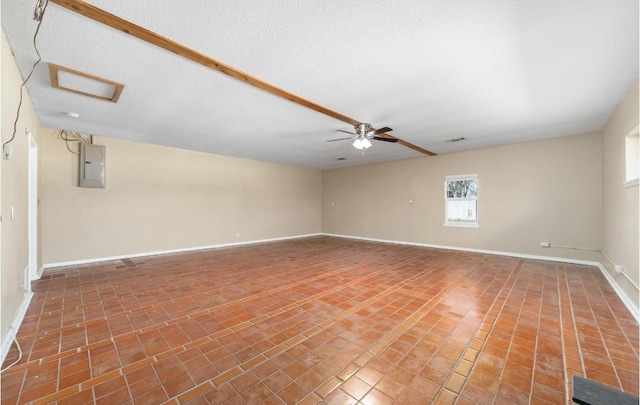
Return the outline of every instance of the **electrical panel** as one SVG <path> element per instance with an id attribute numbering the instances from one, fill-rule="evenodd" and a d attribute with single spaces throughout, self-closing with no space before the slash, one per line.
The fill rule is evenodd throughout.
<path id="1" fill-rule="evenodd" d="M 106 154 L 106 147 L 103 145 L 97 145 L 84 143 L 80 143 L 80 179 L 79 183 L 80 187 L 97 188 L 105 188 L 105 172 L 106 168 L 105 164 Z"/>

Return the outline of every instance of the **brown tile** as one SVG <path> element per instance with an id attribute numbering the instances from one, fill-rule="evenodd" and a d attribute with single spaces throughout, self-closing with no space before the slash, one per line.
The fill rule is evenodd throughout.
<path id="1" fill-rule="evenodd" d="M 276 393 L 284 401 L 288 404 L 292 403 L 296 403 L 302 399 L 306 396 L 308 392 L 302 387 L 296 383 L 294 381 Z"/>
<path id="2" fill-rule="evenodd" d="M 191 378 L 187 375 L 183 375 L 171 380 L 163 383 L 163 386 L 169 397 L 174 397 L 194 387 L 195 385 Z"/>
<path id="3" fill-rule="evenodd" d="M 408 371 L 401 367 L 396 366 L 387 374 L 397 381 L 405 385 L 409 385 L 416 375 Z"/>
<path id="4" fill-rule="evenodd" d="M 56 405 L 84 405 L 93 404 L 94 402 L 93 394 L 92 390 L 85 390 L 58 400 Z"/>
<path id="5" fill-rule="evenodd" d="M 341 385 L 342 381 L 334 377 L 325 382 L 322 386 L 315 390 L 318 395 L 322 398 L 325 398 L 338 387 Z"/>
<path id="6" fill-rule="evenodd" d="M 96 398 L 95 404 L 106 405 L 117 403 L 123 404 L 126 403 L 130 403 L 131 399 L 129 392 L 125 387 L 116 391 L 111 392 L 104 396 L 100 398 Z"/>
<path id="7" fill-rule="evenodd" d="M 200 403 L 244 403 L 259 401 L 274 405 L 301 400 L 308 404 L 345 402 L 380 403 L 513 403 L 529 397 L 534 404 L 562 403 L 572 375 L 583 375 L 630 392 L 638 393 L 638 326 L 597 268 L 566 264 L 321 237 L 131 260 L 131 270 L 122 260 L 46 271 L 42 279 L 33 283 L 35 293 L 19 334 L 26 361 L 1 376 L 2 403 L 42 402 L 63 395 L 59 403 L 92 403 L 95 390 L 100 402 L 177 403 L 167 392 L 193 405 Z M 17 350 L 12 348 L 7 359 L 17 358 Z M 390 267 L 402 262 L 402 272 Z"/>
<path id="8" fill-rule="evenodd" d="M 137 397 L 134 397 L 134 404 L 145 404 L 160 403 L 164 403 L 168 399 L 167 395 L 162 387 L 158 387 L 141 395 Z"/>
<path id="9" fill-rule="evenodd" d="M 468 376 L 470 372 L 473 365 L 474 364 L 466 360 L 461 360 L 457 365 L 454 370 L 457 373 L 464 377 Z"/>
<path id="10" fill-rule="evenodd" d="M 461 392 L 463 385 L 466 381 L 465 377 L 462 376 L 456 373 L 452 373 L 454 374 L 451 374 L 447 382 L 446 383 L 445 388 L 457 394 Z"/>
<path id="11" fill-rule="evenodd" d="M 293 379 L 295 379 L 306 373 L 308 369 L 305 365 L 297 361 L 293 361 L 293 362 L 282 368 L 282 369 L 287 375 Z"/>
<path id="12" fill-rule="evenodd" d="M 311 392 L 315 391 L 318 388 L 325 382 L 325 379 L 320 375 L 312 370 L 306 373 L 295 381 L 308 391 Z"/>
<path id="13" fill-rule="evenodd" d="M 364 405 L 390 405 L 394 403 L 394 399 L 375 389 L 373 389 L 362 399 L 361 403 Z M 412 402 L 417 404 L 422 402 Z M 416 397 L 411 399 L 417 399 Z"/>
<path id="14" fill-rule="evenodd" d="M 341 389 L 356 399 L 360 400 L 366 393 L 370 391 L 372 387 L 370 385 L 355 377 L 351 377 L 353 378 L 348 379 L 345 383 L 341 385 Z"/>
<path id="15" fill-rule="evenodd" d="M 461 395 L 475 403 L 482 404 L 487 404 L 492 403 L 495 396 L 495 393 L 482 388 L 477 386 L 472 383 L 468 383 L 464 385 Z"/>
<path id="16" fill-rule="evenodd" d="M 215 404 L 221 404 L 233 397 L 237 395 L 237 393 L 229 383 L 225 383 L 217 386 L 211 391 L 207 392 L 204 396 L 210 403 Z"/>
<path id="17" fill-rule="evenodd" d="M 22 390 L 19 397 L 21 402 L 26 403 L 53 393 L 56 391 L 56 382 L 49 382 L 44 384 L 34 385 L 27 389 Z"/>
<path id="18" fill-rule="evenodd" d="M 215 385 L 218 386 L 227 382 L 242 373 L 242 370 L 238 367 L 229 370 L 219 375 L 212 380 Z"/>
<path id="19" fill-rule="evenodd" d="M 457 395 L 451 392 L 446 390 L 442 390 L 436 397 L 433 402 L 433 404 L 442 405 L 453 405 L 456 401 L 458 397 Z"/>
<path id="20" fill-rule="evenodd" d="M 479 351 L 471 349 L 467 349 L 464 353 L 463 358 L 464 359 L 468 361 L 473 363 L 477 357 Z"/>
<path id="21" fill-rule="evenodd" d="M 277 370 L 277 371 L 267 377 L 263 380 L 264 384 L 268 386 L 273 392 L 277 392 L 291 383 L 294 380 L 281 370 Z M 299 382 L 304 386 L 305 386 L 300 380 Z M 322 378 L 319 380 L 324 381 Z"/>
<path id="22" fill-rule="evenodd" d="M 343 404 L 348 405 L 355 405 L 358 401 L 342 390 L 338 389 L 330 394 L 325 400 L 324 403 L 328 405 L 339 405 Z"/>
<path id="23" fill-rule="evenodd" d="M 351 363 L 346 367 L 339 372 L 336 376 L 337 377 L 343 381 L 345 381 L 358 371 L 361 370 L 359 366 L 353 363 Z"/>
<path id="24" fill-rule="evenodd" d="M 406 387 L 406 385 L 399 382 L 389 376 L 386 376 L 374 387 L 388 396 L 393 398 L 397 398 L 403 391 Z"/>
<path id="25" fill-rule="evenodd" d="M 296 405 L 316 405 L 321 403 L 322 402 L 321 398 L 314 393 L 311 393 L 305 397 L 302 401 L 298 402 L 298 404 Z"/>
<path id="26" fill-rule="evenodd" d="M 264 403 L 272 394 L 271 390 L 265 385 L 261 383 L 257 383 L 243 391 L 240 394 L 245 401 L 249 404 L 253 404 Z"/>
<path id="27" fill-rule="evenodd" d="M 122 375 L 117 377 L 109 380 L 95 386 L 94 391 L 96 398 L 101 398 L 113 392 L 118 390 L 127 388 L 127 384 L 125 379 Z"/>

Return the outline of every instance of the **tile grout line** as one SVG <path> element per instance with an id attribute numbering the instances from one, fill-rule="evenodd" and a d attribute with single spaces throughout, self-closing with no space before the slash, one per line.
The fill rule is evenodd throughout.
<path id="1" fill-rule="evenodd" d="M 164 308 L 166 303 L 175 302 L 175 297 L 170 300 L 163 301 L 163 302 L 139 306 L 135 311 L 144 311 L 153 308 Z M 109 320 L 110 316 L 104 314 L 104 316 L 86 321 L 83 321 L 83 325 L 87 325 L 89 326 L 100 323 L 105 320 Z M 115 319 L 125 318 L 126 319 L 134 310 L 128 310 L 115 314 Z M 314 268 L 322 265 L 322 260 L 317 260 L 307 265 L 308 269 L 308 272 L 312 272 Z M 28 335 L 25 337 L 31 337 L 30 343 L 34 343 L 37 336 L 42 334 L 36 331 L 34 334 Z M 61 327 L 56 328 L 55 331 L 63 332 L 73 327 L 70 325 L 66 325 Z M 113 301 L 117 300 L 119 304 L 129 296 L 129 295 L 118 298 L 114 298 Z M 284 271 L 277 274 L 281 275 L 291 274 L 291 270 L 287 272 Z M 269 275 L 271 276 L 263 277 L 263 279 L 273 279 L 274 275 Z M 225 274 L 232 275 L 232 271 L 226 271 Z M 101 308 L 103 312 L 105 311 L 104 304 Z M 150 295 L 144 292 L 143 297 Z M 64 309 L 56 312 L 64 313 Z M 52 332 L 55 330 L 49 330 L 44 333 Z M 359 264 L 352 264 L 351 267 L 356 266 Z M 220 289 L 224 289 L 224 286 L 217 288 Z M 47 313 L 51 314 L 52 310 Z M 76 292 L 75 296 L 79 296 Z M 79 295 L 83 298 L 83 294 Z M 25 336 L 21 336 L 23 339 Z"/>
<path id="2" fill-rule="evenodd" d="M 479 330 L 482 328 L 485 322 L 483 321 L 490 315 L 488 314 L 492 311 L 493 303 L 492 301 L 492 305 L 488 308 L 486 313 L 483 317 L 483 320 L 480 321 L 474 332 L 456 360 L 453 364 L 450 371 L 442 384 L 440 389 L 436 393 L 433 400 L 436 400 L 447 385 L 456 368 L 467 352 L 467 349 L 469 349 L 470 342 L 474 340 L 477 332 Z M 474 265 L 469 271 L 475 271 L 479 270 L 478 267 L 482 268 L 480 264 L 488 258 L 485 257 L 479 262 Z M 456 285 L 449 290 L 446 292 L 449 293 L 457 287 Z M 454 330 L 452 330 L 447 336 L 447 337 L 451 335 Z M 403 390 L 403 392 L 407 390 L 408 386 Z M 451 392 L 455 395 L 458 396 L 459 394 Z M 489 288 L 489 285 L 485 290 Z M 503 286 L 500 290 L 502 290 Z M 447 391 L 452 392 L 450 390 Z"/>
<path id="3" fill-rule="evenodd" d="M 615 367 L 608 348 L 606 344 L 598 318 L 595 311 L 594 312 L 593 306 L 589 303 L 590 310 L 593 316 L 598 332 L 608 359 L 615 376 L 618 385 L 617 389 L 623 390 L 622 382 L 618 371 L 616 367 Z M 598 290 L 603 301 L 606 303 L 606 298 L 598 285 Z M 624 328 L 620 328 L 624 332 Z M 586 367 L 585 369 L 585 377 L 586 375 Z M 614 317 L 615 319 L 615 313 L 613 313 Z M 606 307 L 610 310 L 609 306 Z"/>
<path id="4" fill-rule="evenodd" d="M 320 325 L 318 330 L 310 334 L 302 333 L 301 335 L 305 337 L 303 341 L 320 333 L 339 321 L 346 317 L 346 313 L 353 314 L 369 306 L 372 302 L 376 302 L 386 297 L 399 290 L 406 285 L 412 283 L 413 281 L 427 275 L 421 272 L 401 282 L 347 310 L 327 320 Z M 285 342 L 275 347 L 273 352 L 261 361 L 251 365 L 247 369 L 241 364 L 235 367 L 242 368 L 245 372 L 282 353 L 293 346 Z M 198 385 L 189 390 L 167 400 L 164 405 L 175 400 L 178 404 L 183 404 L 187 401 L 193 399 L 192 395 L 187 395 L 190 391 L 198 389 Z M 363 351 L 357 358 L 361 357 L 367 353 L 377 354 L 381 349 L 374 352 L 369 349 L 380 345 L 386 336 L 395 334 L 394 330 L 403 326 L 399 325 L 390 331 L 373 344 Z M 220 375 L 210 380 L 214 388 L 238 376 L 234 374 L 229 378 L 219 379 Z M 452 256 L 452 258 L 440 263 L 429 271 L 429 274 L 436 269 L 453 259 L 456 256 Z M 307 396 L 315 394 L 322 398 L 323 396 L 318 393 L 315 390 L 307 394 Z M 243 364 L 252 363 L 252 358 Z M 390 342 L 386 342 L 385 348 L 389 346 Z M 334 377 L 343 370 L 343 369 L 335 373 Z M 292 337 L 290 341 L 297 339 L 297 337 Z M 317 329 L 318 327 L 315 326 L 309 329 Z M 317 388 L 322 388 L 326 383 Z M 280 350 L 274 350 L 279 347 Z M 299 344 L 299 341 L 294 344 Z"/>
<path id="5" fill-rule="evenodd" d="M 627 332 L 622 326 L 619 318 L 618 317 L 618 312 L 613 309 L 610 304 L 603 290 L 599 283 L 595 279 L 594 281 L 599 290 L 603 300 L 616 322 L 619 328 L 623 333 L 625 340 L 632 349 L 636 350 L 638 344 L 633 344 L 628 337 Z M 617 376 L 621 387 L 623 387 L 621 379 L 617 371 L 617 367 L 615 367 L 615 363 L 607 348 L 605 344 L 605 350 L 607 350 L 607 354 L 613 367 L 616 372 L 616 376 Z"/>
<path id="6" fill-rule="evenodd" d="M 572 306 L 568 283 L 566 276 L 566 271 L 563 264 L 558 264 L 559 278 L 562 278 L 562 282 L 558 282 L 558 288 L 560 295 L 561 317 L 561 332 L 563 355 L 563 367 L 565 391 L 565 404 L 570 405 L 572 402 L 572 395 L 570 394 L 572 383 L 569 379 L 569 375 L 567 361 L 568 356 L 565 343 L 570 337 L 565 336 L 564 329 L 564 313 L 568 311 L 571 319 L 573 336 L 572 337 L 577 347 L 577 335 L 575 317 L 572 308 Z M 565 309 L 562 303 L 563 297 L 569 301 L 569 310 Z M 580 362 L 583 370 L 575 370 L 584 373 L 584 366 L 582 356 L 580 356 Z"/>
<path id="7" fill-rule="evenodd" d="M 155 308 L 162 308 L 165 303 L 176 303 L 176 298 L 171 298 L 171 299 L 147 305 L 144 305 L 132 310 L 126 310 L 115 314 L 111 316 L 105 315 L 103 317 L 95 318 L 78 323 L 76 323 L 86 327 L 104 320 L 108 320 L 111 318 L 118 318 L 125 317 L 135 311 L 142 311 Z M 61 332 L 73 328 L 72 324 L 63 326 L 52 329 L 48 329 L 45 333 Z M 31 337 L 36 337 L 41 334 L 37 332 L 30 335 L 22 336 L 20 338 Z M 120 301 L 129 297 L 129 296 L 124 296 L 121 298 L 114 298 L 113 301 Z M 262 277 L 262 279 L 269 279 L 273 278 L 273 274 L 268 276 Z M 303 281 L 298 281 L 289 285 L 293 286 L 301 283 Z M 215 289 L 222 291 L 226 286 L 222 286 Z M 336 274 L 347 271 L 348 270 L 337 270 Z M 150 295 L 146 292 L 140 295 L 143 297 Z M 48 314 L 55 312 L 65 312 L 62 310 L 58 311 L 49 311 Z M 86 304 L 82 307 L 89 307 L 93 304 Z M 323 273 L 328 277 L 334 274 Z M 212 292 L 198 294 L 201 295 L 207 295 Z M 239 298 L 236 300 L 242 300 L 247 297 Z M 190 285 L 191 283 L 180 284 L 183 285 Z M 278 274 L 286 274 L 284 271 Z M 156 291 L 160 291 L 163 289 L 156 289 Z M 130 296 L 136 296 L 135 294 L 131 294 Z M 218 306 L 228 304 L 219 304 Z M 286 289 L 286 286 L 281 287 Z M 314 270 L 310 268 L 309 271 Z M 260 296 L 258 294 L 254 296 Z M 76 309 L 79 309 L 76 305 Z"/>
<path id="8" fill-rule="evenodd" d="M 375 343 L 369 346 L 375 350 L 366 349 L 357 357 L 356 361 L 369 353 L 373 355 L 377 354 L 389 347 L 405 332 L 422 320 L 427 315 L 427 311 L 420 315 L 420 311 L 424 311 L 424 308 L 436 306 L 432 303 L 440 297 L 441 301 L 445 295 L 451 293 L 456 287 L 451 285 L 447 288 L 442 290 L 414 311 L 408 319 L 414 318 L 410 327 L 403 324 L 397 326 L 388 332 Z M 316 391 L 308 395 L 315 394 L 322 398 L 327 396 L 342 384 L 340 384 L 324 394 Z M 466 275 L 476 271 L 481 262 L 475 264 L 465 272 Z M 345 380 L 337 376 L 352 364 L 356 364 L 354 361 L 335 374 L 335 377 L 344 382 Z M 371 357 L 362 364 L 363 368 L 373 358 Z M 328 382 L 317 388 L 322 389 Z M 487 260 L 484 257 L 482 261 Z"/>
<path id="9" fill-rule="evenodd" d="M 179 323 L 185 320 L 194 318 L 200 315 L 210 313 L 221 308 L 240 302 L 257 299 L 267 295 L 271 292 L 276 291 L 282 291 L 306 283 L 310 280 L 322 278 L 322 275 L 314 277 L 297 282 L 248 297 L 246 297 L 208 308 L 203 309 L 192 314 L 183 315 L 179 317 L 171 319 L 171 324 L 165 321 L 118 335 L 115 337 L 122 338 L 132 335 L 137 335 L 162 328 L 163 327 Z M 91 343 L 83 347 L 79 347 L 75 349 L 70 349 L 64 352 L 50 355 L 34 361 L 39 361 L 40 365 L 51 361 L 55 361 L 68 356 L 98 348 L 106 345 L 110 342 L 115 342 L 113 335 L 112 337 Z M 10 373 L 19 371 L 32 365 L 33 360 L 25 363 L 18 364 L 7 371 Z M 350 271 L 350 269 L 333 272 L 337 274 Z"/>
<path id="10" fill-rule="evenodd" d="M 595 317 L 595 314 L 589 300 L 588 307 L 590 316 L 593 321 L 593 325 L 597 330 L 599 336 L 602 342 L 602 336 L 600 328 Z M 577 341 L 581 356 L 581 362 L 584 372 L 583 377 L 587 379 L 587 368 L 584 362 L 584 356 L 582 352 L 582 345 L 579 338 Z M 580 281 L 580 290 L 581 295 L 586 296 L 588 295 L 586 289 L 586 287 L 581 276 L 576 278 Z M 617 374 L 615 376 L 617 381 L 620 388 L 621 384 Z M 578 324 L 575 320 L 575 312 L 574 315 L 574 323 L 577 330 Z M 607 352 L 607 356 L 610 358 Z M 605 349 L 606 351 L 606 344 Z M 615 373 L 615 367 L 614 370 Z"/>
<path id="11" fill-rule="evenodd" d="M 141 294 L 130 293 L 104 300 L 98 300 L 102 304 L 114 302 L 119 302 L 127 299 L 127 298 L 139 296 L 144 297 L 163 290 L 162 288 L 155 288 L 153 289 L 146 290 Z M 215 279 L 221 279 L 223 280 L 230 279 L 234 272 L 233 270 L 228 270 L 223 273 L 226 277 L 216 277 Z M 88 292 L 81 293 L 69 294 L 61 298 L 45 299 L 45 300 L 64 300 L 65 297 L 76 296 L 81 296 L 84 294 L 88 294 Z M 173 288 L 179 288 L 185 286 L 190 286 L 194 280 L 188 282 L 173 284 Z M 309 271 L 313 271 L 313 266 L 317 266 L 323 263 L 320 261 L 305 265 Z M 80 309 L 86 307 L 90 307 L 94 304 L 93 302 L 78 306 L 74 309 Z M 165 278 L 174 278 L 183 279 L 184 277 L 184 273 L 179 276 L 162 276 Z M 285 275 L 294 269 L 279 271 L 277 275 Z M 149 280 L 143 279 L 143 280 L 129 284 L 136 285 L 143 284 Z M 262 279 L 270 279 L 277 276 L 273 274 L 266 276 L 260 278 Z M 42 313 L 34 315 L 29 315 L 24 319 L 36 318 Z M 195 270 L 187 272 L 190 273 L 198 274 L 201 270 Z M 58 312 L 64 312 L 64 309 L 60 309 L 55 311 L 50 311 L 47 313 Z M 99 288 L 96 286 L 93 290 L 97 295 L 99 292 Z M 276 268 L 276 265 L 271 266 Z M 225 287 L 218 287 L 221 289 Z M 145 306 L 140 308 L 146 308 Z"/>
<path id="12" fill-rule="evenodd" d="M 474 339 L 478 339 L 482 341 L 482 346 L 477 350 L 477 354 L 481 353 L 490 335 L 494 328 L 495 324 L 505 305 L 510 294 L 514 287 L 524 263 L 524 259 L 519 259 L 508 278 L 504 286 L 496 296 L 480 325 L 470 340 L 465 347 L 464 353 L 466 353 Z M 456 369 L 463 359 L 469 361 L 471 365 L 467 376 L 464 376 L 464 381 L 459 393 L 450 392 L 457 396 L 456 401 L 461 396 L 468 379 L 472 372 L 479 356 L 477 355 L 471 360 L 464 358 L 464 355 L 460 355 L 454 364 L 451 371 L 438 391 L 435 398 L 437 399 L 445 389 Z M 491 325 L 485 335 L 483 333 L 479 333 L 483 324 Z M 493 322 L 486 322 L 485 320 L 493 316 L 490 315 L 494 310 L 497 311 Z M 479 339 L 478 335 L 483 335 L 485 336 Z M 497 396 L 497 391 L 492 395 Z M 502 294 L 506 295 L 501 299 Z"/>
<path id="13" fill-rule="evenodd" d="M 136 370 L 149 364 L 152 364 L 163 358 L 168 357 L 161 354 L 157 354 L 155 355 L 102 375 L 85 381 L 83 384 L 90 384 L 91 387 L 117 377 L 122 374 L 115 375 L 114 371 L 129 372 Z M 235 331 L 230 327 L 229 327 L 210 335 L 169 350 L 167 352 L 171 351 L 171 355 L 186 351 L 187 350 L 194 347 L 193 343 L 200 341 L 197 346 L 199 345 L 227 335 Z M 358 279 L 342 285 L 334 287 L 333 289 L 319 293 L 315 296 L 305 298 L 299 301 L 302 305 L 312 301 L 322 296 L 327 295 L 333 292 L 342 290 L 346 287 L 355 284 L 360 283 L 363 281 Z M 211 379 L 216 379 L 224 375 L 226 376 L 235 373 L 234 369 L 239 368 L 239 366 L 236 366 Z M 33 402 L 33 405 L 41 403 L 47 403 L 49 397 L 54 397 L 56 393 L 53 393 L 37 399 L 45 402 Z M 268 319 L 283 312 L 281 308 L 273 311 L 275 314 L 266 319 Z M 291 303 L 289 306 L 291 310 L 299 305 L 291 307 Z M 105 375 L 109 375 L 109 378 L 104 378 Z M 280 345 L 284 345 L 283 341 Z M 277 354 L 273 354 L 271 358 Z M 95 380 L 99 380 L 96 384 Z M 261 318 L 261 321 L 266 320 Z M 248 327 L 249 325 L 244 326 Z"/>
<path id="14" fill-rule="evenodd" d="M 544 292 L 545 285 L 544 274 L 542 274 L 542 282 L 540 298 L 538 304 L 538 309 L 537 314 L 538 314 L 536 326 L 536 338 L 534 348 L 533 363 L 531 376 L 529 381 L 531 388 L 529 392 L 528 399 L 529 404 L 533 396 L 533 392 L 535 373 L 536 366 L 538 361 L 537 356 L 539 343 L 540 329 L 541 325 L 542 307 Z M 531 278 L 528 282 L 531 283 Z M 513 336 L 512 338 L 512 345 L 513 343 Z M 529 290 L 527 287 L 527 292 Z"/>

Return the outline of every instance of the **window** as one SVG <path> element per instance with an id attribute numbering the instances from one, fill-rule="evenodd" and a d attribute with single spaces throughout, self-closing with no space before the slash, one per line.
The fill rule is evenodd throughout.
<path id="1" fill-rule="evenodd" d="M 626 166 L 625 186 L 631 186 L 638 185 L 639 173 L 640 173 L 639 164 L 640 149 L 639 134 L 639 128 L 637 127 L 629 133 L 625 138 L 626 160 L 625 158 Z"/>
<path id="2" fill-rule="evenodd" d="M 444 186 L 445 208 L 445 226 L 457 226 L 478 227 L 477 202 L 477 192 L 478 186 L 477 182 L 478 176 L 474 174 L 472 175 L 450 176 L 446 176 Z"/>

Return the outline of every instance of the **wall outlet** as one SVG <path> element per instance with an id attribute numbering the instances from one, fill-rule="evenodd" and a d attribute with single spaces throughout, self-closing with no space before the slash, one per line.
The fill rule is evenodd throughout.
<path id="1" fill-rule="evenodd" d="M 625 272 L 625 268 L 621 265 L 615 265 L 614 267 L 616 272 L 619 273 L 623 273 Z"/>
<path id="2" fill-rule="evenodd" d="M 541 242 L 540 245 L 541 247 L 548 248 L 551 246 L 549 242 Z"/>
<path id="3" fill-rule="evenodd" d="M 3 146 L 3 158 L 5 159 L 9 159 L 11 158 L 12 150 L 12 146 L 8 144 L 7 144 Z"/>

